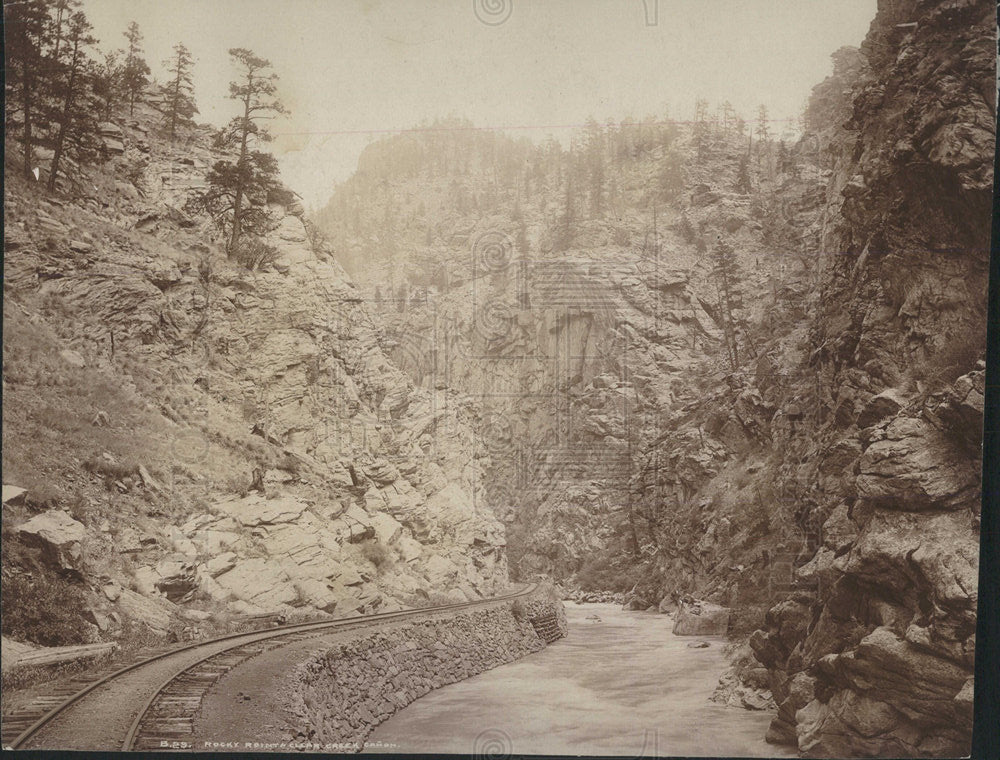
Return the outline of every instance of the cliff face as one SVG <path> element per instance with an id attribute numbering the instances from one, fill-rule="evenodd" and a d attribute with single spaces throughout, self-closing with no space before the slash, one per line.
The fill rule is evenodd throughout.
<path id="1" fill-rule="evenodd" d="M 724 355 L 725 331 L 716 265 L 709 250 L 722 237 L 734 246 L 740 327 L 763 322 L 785 288 L 801 289 L 800 265 L 769 252 L 780 225 L 781 200 L 821 191 L 821 177 L 812 157 L 803 157 L 804 174 L 790 174 L 791 158 L 773 146 L 764 154 L 747 156 L 748 137 L 732 123 L 704 123 L 694 129 L 652 121 L 588 128 L 585 148 L 529 147 L 494 134 L 470 137 L 459 128 L 419 131 L 370 145 L 356 175 L 339 188 L 317 220 L 330 234 L 339 257 L 355 270 L 361 290 L 387 323 L 387 351 L 420 385 L 449 387 L 466 395 L 478 408 L 477 439 L 488 460 L 484 496 L 507 524 L 513 565 L 524 577 L 539 571 L 582 586 L 627 591 L 651 572 L 667 571 L 660 561 L 660 531 L 680 522 L 670 512 L 675 505 L 696 523 L 704 518 L 695 497 L 702 478 L 718 473 L 734 449 L 748 441 L 742 421 L 719 419 L 717 429 L 683 428 L 668 460 L 652 444 L 675 431 L 722 387 L 740 383 Z M 649 605 L 676 588 L 693 589 L 694 575 L 689 573 L 669 589 L 651 591 Z M 742 162 L 756 189 L 739 186 Z M 652 488 L 645 488 L 655 472 L 664 479 Z M 739 360 L 741 377 L 750 359 Z"/>
<path id="2" fill-rule="evenodd" d="M 967 754 L 971 735 L 980 487 L 980 440 L 984 384 L 985 314 L 994 135 L 994 7 L 982 2 L 883 2 L 862 49 L 870 67 L 852 89 L 852 117 L 823 143 L 835 162 L 822 224 L 822 247 L 830 256 L 808 363 L 828 389 L 819 467 L 847 474 L 836 494 L 824 488 L 828 505 L 811 511 L 819 551 L 796 574 L 814 585 L 815 595 L 801 594 L 769 611 L 766 630 L 750 640 L 762 662 L 771 667 L 778 712 L 770 737 L 796 744 L 807 755 L 895 754 L 906 755 Z"/>
<path id="3" fill-rule="evenodd" d="M 73 534 L 73 593 L 94 613 L 76 636 L 112 636 L 134 613 L 161 633 L 182 619 L 203 620 L 211 613 L 352 613 L 415 604 L 432 592 L 463 600 L 490 594 L 507 582 L 504 528 L 486 507 L 473 501 L 483 468 L 471 443 L 470 414 L 443 389 L 418 389 L 378 346 L 383 330 L 330 252 L 310 242 L 300 205 L 270 206 L 280 224 L 270 237 L 280 257 L 256 272 L 228 262 L 212 239 L 211 222 L 184 209 L 217 154 L 206 131 L 196 131 L 175 147 L 157 139 L 155 113 L 144 104 L 131 120 L 102 127 L 124 144 L 124 152 L 92 170 L 80 170 L 62 197 L 45 198 L 15 179 L 6 186 L 4 481 L 29 489 L 23 506 L 5 508 L 5 576 L 32 582 L 31 571 L 44 573 L 50 541 L 33 518 L 67 520 L 85 531 Z M 4 595 L 5 614 L 18 603 Z"/>

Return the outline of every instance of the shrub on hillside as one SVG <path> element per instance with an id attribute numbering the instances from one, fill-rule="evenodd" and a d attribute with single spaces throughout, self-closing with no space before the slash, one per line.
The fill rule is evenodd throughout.
<path id="1" fill-rule="evenodd" d="M 77 587 L 49 571 L 35 570 L 30 576 L 18 573 L 5 577 L 0 587 L 0 606 L 3 610 L 2 627 L 3 634 L 12 638 L 45 646 L 61 646 L 87 643 L 87 639 L 84 618 L 84 602 L 82 594 Z"/>
<path id="2" fill-rule="evenodd" d="M 576 575 L 576 582 L 580 589 L 586 591 L 605 591 L 624 592 L 630 590 L 635 582 L 631 577 L 628 570 L 616 567 L 606 558 L 598 556 L 585 561 Z"/>
<path id="3" fill-rule="evenodd" d="M 524 621 L 527 617 L 527 610 L 522 600 L 516 598 L 511 605 L 511 612 L 514 618 L 518 621 Z"/>
<path id="4" fill-rule="evenodd" d="M 374 541 L 365 541 L 360 546 L 362 556 L 378 568 L 387 563 L 390 559 L 390 554 L 387 548 L 383 545 Z"/>
<path id="5" fill-rule="evenodd" d="M 250 270 L 259 269 L 265 265 L 271 263 L 277 259 L 279 255 L 277 248 L 269 245 L 257 238 L 248 237 L 241 240 L 234 254 L 235 260 L 241 265 Z"/>

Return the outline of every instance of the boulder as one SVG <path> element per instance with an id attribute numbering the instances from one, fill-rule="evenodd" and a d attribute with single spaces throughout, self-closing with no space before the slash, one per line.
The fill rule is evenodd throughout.
<path id="1" fill-rule="evenodd" d="M 133 571 L 133 579 L 135 588 L 141 595 L 150 596 L 157 594 L 156 583 L 159 579 L 159 575 L 153 567 L 145 566 L 140 566 Z"/>
<path id="2" fill-rule="evenodd" d="M 123 134 L 122 129 L 119 125 L 109 121 L 105 121 L 98 124 L 98 131 L 102 137 L 120 138 Z"/>
<path id="3" fill-rule="evenodd" d="M 876 589 L 884 597 L 901 599 L 910 589 L 919 588 L 938 607 L 956 612 L 975 609 L 978 580 L 978 536 L 967 514 L 956 512 L 918 514 L 887 509 L 874 510 L 867 524 L 849 552 L 836 560 L 841 570 L 851 575 L 864 586 Z"/>
<path id="4" fill-rule="evenodd" d="M 858 428 L 867 428 L 897 414 L 906 405 L 906 400 L 897 389 L 887 389 L 872 398 L 862 411 L 857 420 Z"/>
<path id="5" fill-rule="evenodd" d="M 701 636 L 712 635 L 725 635 L 728 628 L 730 609 L 706 602 L 694 601 L 689 603 L 683 603 L 677 612 L 673 628 L 673 634 L 679 636 L 697 635 Z"/>
<path id="6" fill-rule="evenodd" d="M 275 562 L 262 558 L 253 558 L 236 563 L 234 568 L 219 575 L 215 580 L 222 588 L 238 598 L 266 611 L 272 611 L 299 601 L 299 594 L 286 572 Z"/>
<path id="7" fill-rule="evenodd" d="M 660 601 L 658 607 L 658 611 L 663 614 L 667 614 L 675 612 L 678 607 L 672 596 L 666 595 Z"/>
<path id="8" fill-rule="evenodd" d="M 2 484 L 2 503 L 6 506 L 13 506 L 23 504 L 27 493 L 26 489 L 16 486 L 8 484 Z"/>
<path id="9" fill-rule="evenodd" d="M 315 579 L 304 579 L 295 582 L 295 586 L 299 593 L 300 601 L 326 612 L 333 613 L 338 606 L 338 596 L 324 583 Z"/>
<path id="10" fill-rule="evenodd" d="M 896 509 L 911 511 L 938 509 L 958 509 L 978 503 L 980 488 L 979 470 L 976 461 L 954 446 L 945 434 L 923 419 L 897 417 L 878 432 L 881 437 L 871 443 L 861 456 L 856 484 L 859 496 L 877 504 Z"/>
<path id="11" fill-rule="evenodd" d="M 399 473 L 396 467 L 383 458 L 379 458 L 366 465 L 362 468 L 365 475 L 377 484 L 381 486 L 387 485 L 396 481 L 399 477 Z"/>
<path id="12" fill-rule="evenodd" d="M 40 547 L 49 561 L 60 570 L 76 570 L 82 557 L 81 543 L 86 535 L 86 527 L 63 510 L 51 510 L 35 517 L 15 528 L 15 533 L 25 542 Z"/>
<path id="13" fill-rule="evenodd" d="M 132 183 L 119 180 L 115 184 L 116 192 L 129 200 L 135 201 L 139 199 L 140 195 L 138 189 Z"/>
<path id="14" fill-rule="evenodd" d="M 221 500 L 214 504 L 214 510 L 233 517 L 241 524 L 249 527 L 291 522 L 299 518 L 306 508 L 305 504 L 291 497 L 281 497 L 273 499 L 268 499 L 258 494 L 254 494 L 243 498 Z"/>
<path id="15" fill-rule="evenodd" d="M 59 352 L 60 358 L 67 364 L 77 369 L 83 369 L 86 365 L 86 361 L 78 352 L 68 349 L 66 349 Z"/>
<path id="16" fill-rule="evenodd" d="M 458 572 L 457 566 L 449 560 L 439 555 L 432 555 L 425 565 L 425 574 L 428 581 L 434 589 L 443 592 L 446 586 L 454 577 Z"/>
<path id="17" fill-rule="evenodd" d="M 122 587 L 116 582 L 108 582 L 102 587 L 102 591 L 108 600 L 113 602 L 118 600 L 122 592 Z"/>
<path id="18" fill-rule="evenodd" d="M 372 528 L 374 528 L 376 540 L 383 544 L 388 544 L 394 541 L 400 536 L 402 529 L 402 524 L 391 516 L 385 513 L 379 513 L 371 517 Z"/>
<path id="19" fill-rule="evenodd" d="M 407 535 L 401 535 L 397 540 L 395 545 L 402 560 L 408 563 L 412 562 L 419 558 L 423 552 L 423 547 L 418 541 Z"/>
<path id="20" fill-rule="evenodd" d="M 204 565 L 205 570 L 213 577 L 215 577 L 229 571 L 236 565 L 237 559 L 237 555 L 232 552 L 226 552 L 208 560 Z"/>
<path id="21" fill-rule="evenodd" d="M 117 603 L 122 613 L 128 617 L 143 623 L 156 633 L 163 634 L 167 633 L 176 617 L 177 610 L 176 606 L 164 600 L 151 599 L 128 589 L 122 589 L 118 598 Z"/>

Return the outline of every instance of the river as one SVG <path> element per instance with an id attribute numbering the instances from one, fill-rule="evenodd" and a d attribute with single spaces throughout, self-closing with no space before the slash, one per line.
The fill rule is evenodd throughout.
<path id="1" fill-rule="evenodd" d="M 497 757 L 512 754 L 590 754 L 650 757 L 669 755 L 752 756 L 764 757 L 795 756 L 795 752 L 762 741 L 772 714 L 716 705 L 708 700 L 726 666 L 722 637 L 673 637 L 670 617 L 651 613 L 624 611 L 613 604 L 566 604 L 571 633 L 543 650 L 516 662 L 429 693 L 387 720 L 369 737 L 367 752 L 444 753 Z M 708 649 L 688 648 L 692 641 L 709 641 Z"/>

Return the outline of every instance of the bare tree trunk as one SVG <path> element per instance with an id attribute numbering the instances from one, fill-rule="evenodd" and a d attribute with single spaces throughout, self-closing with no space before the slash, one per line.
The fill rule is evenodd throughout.
<path id="1" fill-rule="evenodd" d="M 32 168 L 33 148 L 33 125 L 32 118 L 34 79 L 27 64 L 24 68 L 23 93 L 24 125 L 23 168 L 25 179 L 33 176 Z"/>
<path id="2" fill-rule="evenodd" d="M 53 159 L 48 180 L 48 192 L 55 191 L 59 167 L 62 156 L 65 139 L 71 117 L 72 108 L 75 92 L 77 73 L 79 61 L 79 39 L 74 40 L 73 56 L 71 64 L 70 75 L 64 100 L 59 130 L 56 141 Z"/>

